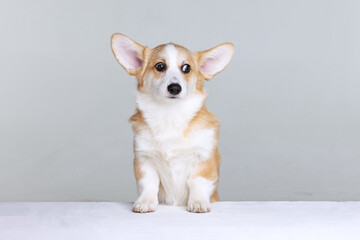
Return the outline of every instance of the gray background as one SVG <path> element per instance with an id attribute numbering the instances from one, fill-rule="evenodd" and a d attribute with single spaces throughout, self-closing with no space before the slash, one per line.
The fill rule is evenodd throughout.
<path id="1" fill-rule="evenodd" d="M 186 46 L 191 50 L 204 50 L 226 41 L 233 42 L 236 48 L 234 58 L 226 70 L 206 84 L 209 91 L 208 106 L 222 121 L 220 148 L 223 158 L 219 188 L 222 200 L 360 200 L 360 64 L 360 1 L 186 1 L 2 1 L 0 2 L 0 201 L 133 201 L 137 195 L 132 169 L 132 133 L 128 119 L 134 112 L 135 79 L 127 75 L 114 58 L 110 49 L 110 35 L 115 32 L 121 32 L 150 47 L 170 41 Z"/>

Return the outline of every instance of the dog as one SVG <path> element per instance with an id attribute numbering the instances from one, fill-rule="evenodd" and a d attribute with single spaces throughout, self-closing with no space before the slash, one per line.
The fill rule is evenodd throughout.
<path id="1" fill-rule="evenodd" d="M 179 45 L 173 43 L 163 44 L 152 49 L 141 45 L 123 34 L 116 33 L 111 36 L 111 46 L 113 54 L 122 67 L 132 76 L 136 76 L 137 82 L 136 102 L 137 106 L 136 112 L 130 119 L 134 135 L 134 170 L 139 196 L 133 205 L 133 211 L 139 213 L 154 212 L 159 204 L 186 206 L 189 212 L 203 213 L 211 210 L 211 203 L 219 200 L 217 189 L 219 178 L 220 155 L 218 149 L 219 119 L 205 107 L 205 100 L 207 95 L 204 89 L 204 80 L 209 80 L 224 69 L 231 60 L 234 50 L 233 43 L 224 43 L 205 51 L 193 52 Z"/>

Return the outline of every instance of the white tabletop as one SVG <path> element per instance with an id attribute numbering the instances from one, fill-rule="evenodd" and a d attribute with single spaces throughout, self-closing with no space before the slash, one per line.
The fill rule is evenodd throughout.
<path id="1" fill-rule="evenodd" d="M 267 240 L 271 239 L 282 240 L 341 240 L 360 239 L 360 202 L 220 202 L 212 204 L 212 212 L 203 214 L 190 213 L 186 211 L 184 207 L 177 207 L 160 205 L 155 213 L 141 214 L 131 212 L 131 203 L 99 202 L 60 202 L 46 203 L 35 202 L 31 203 L 0 203 L 0 240 L 7 240 L 53 240 L 84 239 L 88 240 L 157 239 L 180 239 L 184 240 L 195 239 L 216 239 Z"/>

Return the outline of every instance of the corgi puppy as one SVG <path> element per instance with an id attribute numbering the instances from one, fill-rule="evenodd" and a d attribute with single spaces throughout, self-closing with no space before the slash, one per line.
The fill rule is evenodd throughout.
<path id="1" fill-rule="evenodd" d="M 226 67 L 232 58 L 234 49 L 232 43 L 224 43 L 206 51 L 192 52 L 181 46 L 171 43 L 160 45 L 152 49 L 141 45 L 122 34 L 114 33 L 111 39 L 111 45 L 114 56 L 123 68 L 137 79 L 136 112 L 130 119 L 134 133 L 134 170 L 139 196 L 133 206 L 133 211 L 140 213 L 152 212 L 156 210 L 158 203 L 187 206 L 187 211 L 201 213 L 211 211 L 210 203 L 219 200 L 217 189 L 219 177 L 220 156 L 218 150 L 219 122 L 216 116 L 207 109 L 205 105 L 206 93 L 204 89 L 204 80 L 209 80 Z"/>

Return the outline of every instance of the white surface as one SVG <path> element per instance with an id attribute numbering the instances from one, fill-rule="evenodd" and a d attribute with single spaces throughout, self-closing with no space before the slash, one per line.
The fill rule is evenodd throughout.
<path id="1" fill-rule="evenodd" d="M 213 212 L 205 214 L 196 214 L 186 212 L 184 207 L 176 207 L 160 205 L 156 213 L 140 214 L 131 212 L 131 203 L 96 202 L 68 203 L 0 203 L 0 240 L 13 240 L 32 239 L 36 240 L 73 239 L 101 240 L 139 239 L 198 239 L 236 239 L 267 240 L 271 239 L 282 240 L 315 240 L 341 240 L 360 239 L 360 202 L 225 202 L 213 203 Z"/>

